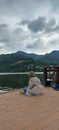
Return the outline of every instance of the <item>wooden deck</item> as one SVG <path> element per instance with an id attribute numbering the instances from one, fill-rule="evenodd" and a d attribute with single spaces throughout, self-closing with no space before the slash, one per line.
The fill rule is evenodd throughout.
<path id="1" fill-rule="evenodd" d="M 19 94 L 19 91 L 13 91 L 8 93 L 2 94 L 0 94 L 0 130 L 59 130 L 59 91 L 56 91 L 51 88 L 45 88 L 45 94 L 40 96 L 34 96 L 30 97 L 23 95 Z"/>

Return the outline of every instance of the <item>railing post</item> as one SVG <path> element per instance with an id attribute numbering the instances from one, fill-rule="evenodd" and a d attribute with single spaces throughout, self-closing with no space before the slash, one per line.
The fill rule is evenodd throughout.
<path id="1" fill-rule="evenodd" d="M 59 67 L 56 67 L 56 83 L 54 87 L 54 89 L 59 91 Z"/>
<path id="2" fill-rule="evenodd" d="M 44 86 L 47 86 L 47 68 L 45 66 L 44 71 Z"/>
<path id="3" fill-rule="evenodd" d="M 59 67 L 56 67 L 56 84 L 59 84 Z"/>

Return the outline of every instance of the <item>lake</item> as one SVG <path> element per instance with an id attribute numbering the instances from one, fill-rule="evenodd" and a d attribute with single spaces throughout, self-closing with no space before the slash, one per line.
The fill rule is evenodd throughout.
<path id="1" fill-rule="evenodd" d="M 2 72 L 1 74 L 0 72 L 0 75 L 17 75 L 24 74 L 28 74 L 30 72 L 13 72 L 9 73 L 11 72 L 5 72 L 7 73 Z M 43 72 L 35 72 L 35 74 L 43 74 Z"/>
<path id="2" fill-rule="evenodd" d="M 0 90 L 0 93 L 4 93 L 8 91 L 6 91 Z"/>
<path id="3" fill-rule="evenodd" d="M 8 90 L 16 89 L 23 88 L 23 87 L 28 85 L 29 78 L 28 75 L 29 72 L 15 72 L 11 73 L 10 72 L 6 73 L 0 73 L 0 90 L 6 91 L 6 90 L 10 91 Z M 43 72 L 35 72 L 35 73 L 38 77 L 38 79 L 39 77 L 43 85 L 44 81 L 44 77 Z"/>

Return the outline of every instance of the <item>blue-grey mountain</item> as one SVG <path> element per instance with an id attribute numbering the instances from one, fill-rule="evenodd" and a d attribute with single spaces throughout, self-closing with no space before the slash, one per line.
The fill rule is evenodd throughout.
<path id="1" fill-rule="evenodd" d="M 0 72 L 19 72 L 23 71 L 23 72 L 32 70 L 37 71 L 42 71 L 44 67 L 44 66 L 48 66 L 52 65 L 56 66 L 59 65 L 59 51 L 53 50 L 55 51 L 53 51 L 50 53 L 48 53 L 44 55 L 38 55 L 33 53 L 29 53 L 31 54 L 25 52 L 19 51 L 15 53 L 9 54 L 4 54 L 0 55 Z"/>

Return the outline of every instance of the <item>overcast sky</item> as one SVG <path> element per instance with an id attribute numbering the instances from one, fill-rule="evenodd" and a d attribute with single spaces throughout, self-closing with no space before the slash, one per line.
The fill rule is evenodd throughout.
<path id="1" fill-rule="evenodd" d="M 0 0 L 0 54 L 13 53 L 19 51 L 24 51 L 30 53 L 43 54 L 48 53 L 54 50 L 59 50 L 59 0 Z"/>

